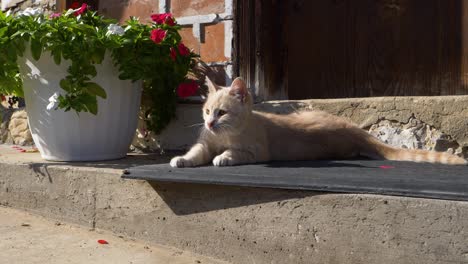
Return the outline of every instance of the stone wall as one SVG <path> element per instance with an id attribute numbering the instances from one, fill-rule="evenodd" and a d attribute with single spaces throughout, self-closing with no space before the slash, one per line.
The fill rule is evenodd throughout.
<path id="1" fill-rule="evenodd" d="M 461 146 L 452 136 L 413 117 L 411 117 L 407 122 L 403 123 L 396 121 L 383 119 L 374 124 L 368 129 L 370 133 L 388 144 L 402 148 L 411 149 L 421 149 L 447 152 L 468 158 L 468 146 Z"/>
<path id="2" fill-rule="evenodd" d="M 33 145 L 32 137 L 29 129 L 26 111 L 22 108 L 14 108 L 12 109 L 6 108 L 2 105 L 0 105 L 0 144 L 4 143 L 4 144 L 29 145 Z"/>
<path id="3" fill-rule="evenodd" d="M 56 8 L 56 0 L 10 0 L 8 1 L 4 0 L 2 1 L 0 0 L 0 3 L 2 3 L 2 9 L 9 9 L 13 11 L 14 12 L 19 10 L 23 10 L 29 7 L 40 7 L 47 11 L 54 11 Z"/>

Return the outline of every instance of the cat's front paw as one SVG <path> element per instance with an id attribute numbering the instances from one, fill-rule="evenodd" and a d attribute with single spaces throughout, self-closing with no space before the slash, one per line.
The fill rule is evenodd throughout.
<path id="1" fill-rule="evenodd" d="M 223 156 L 224 155 L 217 155 L 213 160 L 213 165 L 216 166 L 230 166 L 234 165 L 231 158 Z"/>
<path id="2" fill-rule="evenodd" d="M 175 168 L 192 167 L 194 166 L 192 161 L 184 158 L 182 156 L 179 156 L 172 158 L 170 162 L 170 166 Z"/>

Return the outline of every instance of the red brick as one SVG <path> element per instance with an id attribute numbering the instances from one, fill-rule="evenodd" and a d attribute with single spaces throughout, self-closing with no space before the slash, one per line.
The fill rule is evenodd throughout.
<path id="1" fill-rule="evenodd" d="M 196 53 L 199 54 L 200 52 L 200 44 L 198 40 L 194 37 L 192 27 L 184 27 L 179 32 L 182 38 L 182 40 L 187 47 L 192 50 Z"/>
<path id="2" fill-rule="evenodd" d="M 217 14 L 225 12 L 224 0 L 171 0 L 171 11 L 176 18 L 178 17 L 187 16 L 203 15 L 215 13 Z"/>
<path id="3" fill-rule="evenodd" d="M 205 43 L 200 43 L 193 35 L 192 27 L 184 27 L 180 32 L 182 39 L 186 46 L 193 50 L 195 53 L 200 54 L 202 60 L 206 62 L 224 62 L 230 60 L 224 56 L 224 23 L 219 23 L 217 24 L 204 25 L 205 35 Z"/>
<path id="4" fill-rule="evenodd" d="M 224 52 L 225 35 L 224 32 L 224 23 L 219 23 L 217 24 L 205 25 L 205 43 L 201 43 L 200 52 L 201 58 L 206 62 L 223 62 L 229 59 L 225 57 Z"/>
<path id="5" fill-rule="evenodd" d="M 100 1 L 99 5 L 99 9 L 100 13 L 106 16 L 111 17 L 117 19 L 121 22 L 127 20 L 132 16 L 139 17 L 142 22 L 151 22 L 150 15 L 153 13 L 158 13 L 158 0 L 138 1 L 139 0 L 120 1 L 113 1 Z"/>

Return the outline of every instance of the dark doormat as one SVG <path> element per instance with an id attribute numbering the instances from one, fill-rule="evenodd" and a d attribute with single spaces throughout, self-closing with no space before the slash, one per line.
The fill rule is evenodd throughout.
<path id="1" fill-rule="evenodd" d="M 468 201 L 468 166 L 454 166 L 404 162 L 366 160 L 334 161 L 302 161 L 282 162 L 224 167 L 207 166 L 194 168 L 171 168 L 168 164 L 148 165 L 133 167 L 127 170 L 122 177 L 128 179 L 138 179 L 154 181 L 193 183 L 272 188 L 348 193 L 364 193 L 455 200 Z"/>

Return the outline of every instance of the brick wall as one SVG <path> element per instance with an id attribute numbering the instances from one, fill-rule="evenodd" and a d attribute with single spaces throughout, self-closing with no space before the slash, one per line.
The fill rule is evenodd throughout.
<path id="1" fill-rule="evenodd" d="M 197 53 L 201 55 L 201 59 L 213 68 L 215 81 L 221 85 L 225 85 L 230 83 L 232 78 L 232 16 L 232 0 L 133 0 L 122 1 L 116 0 L 101 0 L 99 4 L 99 9 L 102 14 L 119 19 L 123 22 L 131 16 L 135 16 L 140 17 L 141 21 L 150 21 L 149 16 L 153 13 L 161 13 L 170 12 L 175 16 L 179 24 L 183 26 L 181 33 L 183 40 L 186 45 Z"/>

